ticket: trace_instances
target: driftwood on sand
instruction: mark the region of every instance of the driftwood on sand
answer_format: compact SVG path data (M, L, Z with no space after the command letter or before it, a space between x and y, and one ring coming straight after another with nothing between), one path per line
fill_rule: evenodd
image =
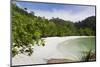
M51 59L47 61L48 64L57 63L66 63L64 62L68 63L66 62L72 62L72 60L66 59Z

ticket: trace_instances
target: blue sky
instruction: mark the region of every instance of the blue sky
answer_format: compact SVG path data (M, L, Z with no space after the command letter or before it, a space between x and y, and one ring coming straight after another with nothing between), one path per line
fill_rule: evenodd
M89 16L94 16L95 14L95 7L93 6L87 6L73 5L68 5L70 4L66 5L68 4L64 5L60 4L55 4L43 3L29 2L16 2L17 5L21 8L27 8L28 10L27 9L28 12L33 11L35 12L35 15L43 17L50 19L53 17L56 17L54 18L58 17L65 20L78 21L82 20Z

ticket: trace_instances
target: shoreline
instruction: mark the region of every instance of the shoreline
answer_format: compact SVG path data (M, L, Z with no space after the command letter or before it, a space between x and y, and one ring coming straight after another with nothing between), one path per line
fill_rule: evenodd
M57 48L58 44L64 41L77 38L84 38L88 36L70 36L66 37L68 36L64 37L52 37L42 38L45 39L46 42L44 48L43 46L39 46L35 45L34 48L34 52L31 56L27 56L22 54L18 55L13 58L12 59L12 65L20 65L35 64L44 64L56 62L56 63L65 62L63 61L70 62L68 60L74 61L76 60L71 60L71 57L70 56L66 58L64 57L66 56L62 56L64 55L60 52L59 52ZM96 37L94 36L89 36L90 37Z

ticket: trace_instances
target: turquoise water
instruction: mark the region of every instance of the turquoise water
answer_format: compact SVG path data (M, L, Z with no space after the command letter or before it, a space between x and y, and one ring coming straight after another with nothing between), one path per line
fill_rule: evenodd
M88 52L91 51L91 53L95 54L95 46L96 48L95 37L94 36L90 37L88 36L86 37L82 37L73 39L67 40L59 44L58 49L64 56L66 56L67 59L71 59L74 60L79 61L82 57L83 56Z

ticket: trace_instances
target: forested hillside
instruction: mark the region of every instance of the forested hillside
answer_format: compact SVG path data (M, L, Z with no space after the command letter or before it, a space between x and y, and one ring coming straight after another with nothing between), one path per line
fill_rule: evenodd
M58 18L53 18L49 20L44 17L35 16L35 13L33 12L29 13L27 12L27 8L22 9L17 6L14 4L13 3L11 9L12 17L11 15L12 21L12 55L14 56L20 53L28 53L26 54L31 55L33 51L34 47L31 47L35 44L44 46L45 44L44 40L40 38L48 37L59 36L59 37L64 36L95 36L96 32L96 18L95 16L87 17L88 18L84 19L83 20L78 22L66 21L62 19Z

